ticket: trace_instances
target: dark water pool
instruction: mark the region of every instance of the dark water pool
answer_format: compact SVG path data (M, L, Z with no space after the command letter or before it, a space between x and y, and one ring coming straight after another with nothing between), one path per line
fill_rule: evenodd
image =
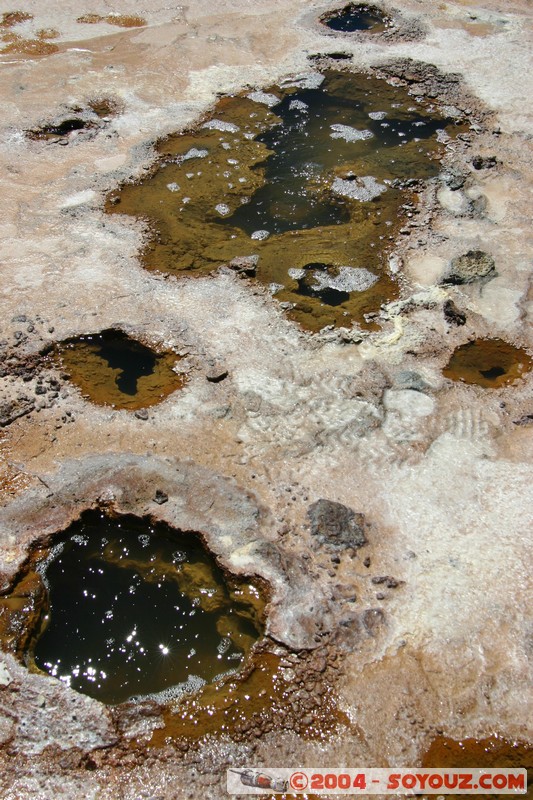
M132 516L110 517L98 511L85 513L80 520L72 525L37 568L48 594L41 618L42 631L37 633L26 657L38 667L75 689L112 705L139 696L157 694L161 700L170 699L195 690L224 674L238 670L252 645L261 635L262 602L257 590L248 583L228 583L212 557L206 552L197 536L173 530L163 523L154 524Z

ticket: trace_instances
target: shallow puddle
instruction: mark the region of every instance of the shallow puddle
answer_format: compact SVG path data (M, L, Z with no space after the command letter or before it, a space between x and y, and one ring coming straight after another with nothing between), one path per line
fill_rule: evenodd
M531 797L531 788L533 777L533 748L524 742L507 740L496 735L483 739L467 738L460 741L456 741L443 736L436 737L423 757L422 766L430 768L526 768L528 772L528 789L527 797ZM502 797L502 794L480 794L474 795L447 795L453 797L460 797L470 800L474 798L493 798Z
M169 137L158 145L159 160L151 175L138 184L126 184L107 198L106 209L108 213L126 213L146 219L152 233L142 256L145 268L178 274L206 274L228 263L238 271L256 275L288 309L289 316L311 331L330 325L365 324L365 317L397 294L397 285L389 271L387 254L404 219L406 201L417 200L407 183L437 175L443 130L459 128L407 94L406 90L367 75L330 71L317 73L258 92L222 98L207 119L193 131Z
M342 9L329 13L320 19L326 26L335 31L342 32L347 32L366 31L370 30L374 33L381 32L387 28L391 20L376 7L368 4L350 4Z
M210 734L225 733L237 741L264 734L274 729L282 727L286 730L294 730L306 740L326 740L340 727L350 727L350 719L337 708L333 692L320 689L320 695L313 698L312 691L305 691L293 678L289 680L281 667L282 657L270 652L263 652L253 655L253 663L244 678L206 686L197 697L185 698L179 706L166 710L164 727L154 730L150 746L161 748L169 741L183 739L190 741L200 739ZM308 677L308 685L315 681Z
M118 330L110 330L97 334L83 336L68 340L58 345L55 356L61 368L88 399L98 404L109 405L122 409L135 410L151 406L158 403L174 391L183 387L185 381L184 376L175 372L174 368L179 358L174 352L158 353Z
M74 118L68 118L57 124L46 125L27 132L28 137L34 140L45 140L56 139L59 137L65 137L75 131L86 130L92 127L91 123L82 119L73 117Z
M478 339L460 346L454 352L448 364L443 370L445 377L458 381L481 386L487 388L498 388L512 383L521 377L533 368L533 360L525 350L515 347L500 339Z
M0 598L1 637L5 648L15 649L28 665L52 675L76 690L113 705L138 696L154 696L162 702L179 697L240 668L253 643L261 637L264 602L256 588L247 582L228 581L194 534L176 531L161 523L152 523L132 516L110 517L93 510L71 526L47 554L42 553L33 570L28 571L7 598Z

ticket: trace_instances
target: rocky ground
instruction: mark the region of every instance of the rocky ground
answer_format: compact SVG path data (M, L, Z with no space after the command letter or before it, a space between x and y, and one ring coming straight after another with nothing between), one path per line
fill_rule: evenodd
M265 650L256 654L272 699L228 728L208 727L200 739L167 710L148 704L111 710L45 676L30 674L7 653L0 673L2 798L218 798L224 796L227 765L414 765L436 735L531 740L530 660L532 647L530 557L533 407L530 376L496 390L450 381L441 374L455 347L477 337L495 336L533 352L531 328L531 8L527 0L453 0L443 3L402 0L387 8L396 24L381 35L332 33L316 21L335 4L288 0L224 0L145 8L127 0L88 0L83 8L69 2L26 0L19 10L34 17L6 26L0 57L4 101L0 135L0 265L2 289L0 408L1 576L6 591L35 541L65 527L82 510L101 502L201 532L226 569L260 576L271 588ZM448 147L442 174L424 191L416 217L401 230L391 262L400 280L400 298L383 309L377 331L327 330L313 336L297 328L263 288L225 268L208 277L177 279L145 271L139 263L143 223L102 211L105 193L150 168L155 139L190 124L223 93L267 85L317 66L316 54L349 54L352 69L370 69L471 114L469 132ZM188 354L187 386L141 415L90 404L41 353L57 340L116 327L149 343ZM74 112L87 126L63 135L40 138L25 133L69 119ZM169 495L168 504L153 504L157 489ZM487 257L460 260L469 251L482 251ZM93 24L76 20L86 14L101 15ZM213 381L213 365L228 376Z

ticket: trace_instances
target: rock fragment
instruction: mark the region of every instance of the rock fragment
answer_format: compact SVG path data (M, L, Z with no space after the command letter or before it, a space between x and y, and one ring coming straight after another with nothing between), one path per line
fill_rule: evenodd
M404 582L397 579L391 576L376 576L371 578L372 584L376 585L380 585L384 584L388 588L393 589L401 586Z
M15 400L7 401L0 404L0 427L4 427L10 424L18 418L28 414L34 409L35 403L33 399L24 397L22 397Z
M490 276L492 277L495 270L495 261L491 255L481 250L471 250L464 254L453 258L445 275L440 283L447 284L458 285L471 283L477 280Z
M447 322L454 325L461 326L466 323L466 314L465 314L459 310L452 300L446 300L443 306L443 310L444 316Z
M478 155L472 159L472 163L473 167L477 170L494 168L497 164L497 160L495 156L491 156L483 157Z
M229 266L239 274L245 275L250 277L255 276L259 257L257 254L246 256L239 256L233 259L229 262Z
M318 542L336 547L357 549L368 543L364 532L365 518L362 513L358 513L340 503L324 499L319 499L308 508L308 516L310 520L312 535L317 537Z
M221 362L214 359L209 359L206 374L206 380L213 383L217 383L225 379L228 375L228 370L226 366Z

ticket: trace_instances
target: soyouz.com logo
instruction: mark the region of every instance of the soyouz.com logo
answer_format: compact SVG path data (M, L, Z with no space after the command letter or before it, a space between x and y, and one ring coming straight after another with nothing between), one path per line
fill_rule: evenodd
M418 768L386 769L304 768L300 769L244 767L227 771L227 788L229 794L281 794L287 792L294 795L310 792L314 794L326 793L331 794L369 795L376 794L397 794L411 796L422 793L439 795L452 794L525 794L527 790L527 772L525 768L457 769L422 769Z

